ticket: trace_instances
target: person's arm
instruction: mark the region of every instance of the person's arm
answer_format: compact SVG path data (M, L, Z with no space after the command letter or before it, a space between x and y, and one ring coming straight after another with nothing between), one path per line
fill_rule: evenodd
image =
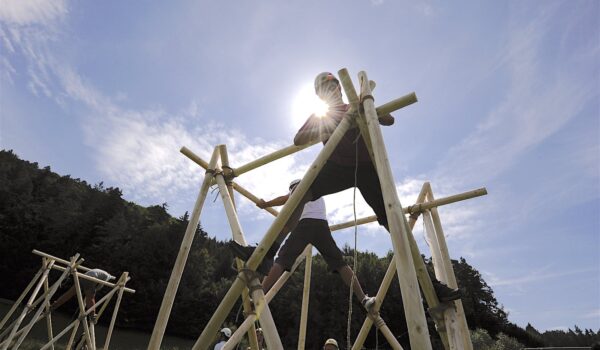
M321 124L321 119L313 114L307 120L297 133L294 138L294 145L299 146L304 145L317 140L322 140Z
M258 208L264 209L268 207L279 206L284 205L287 201L289 198L289 194L286 195L278 197L268 201L265 201L261 198L257 204Z

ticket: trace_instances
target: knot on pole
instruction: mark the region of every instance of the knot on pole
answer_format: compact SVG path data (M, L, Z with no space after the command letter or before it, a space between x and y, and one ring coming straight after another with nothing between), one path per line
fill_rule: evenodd
M227 184L230 185L235 177L236 177L234 173L234 169L227 165L222 165L222 175L224 178Z

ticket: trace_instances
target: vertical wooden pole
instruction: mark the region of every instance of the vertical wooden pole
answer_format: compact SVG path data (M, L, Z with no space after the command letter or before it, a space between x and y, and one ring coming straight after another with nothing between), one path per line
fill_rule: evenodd
M46 305L45 311L47 314L46 321L48 338L49 342L53 337L53 332L51 315L50 310L50 305ZM46 294L49 292L49 285L48 280L47 278L44 282L44 290ZM49 263L46 257L42 258L44 268ZM54 350L54 346L52 345L50 350Z
M249 269L255 270L260 263L275 240L309 188L331 154L343 136L349 128L351 124L350 116L346 115L337 127L327 143L323 148L298 185L264 236L262 240L246 264ZM203 349L207 349L208 345L234 304L244 288L244 283L238 278L234 282L215 312L205 327L202 333L194 345L193 350Z
M364 71L359 73L359 78L361 82L361 90L362 102L376 161L376 167L381 185L391 237L394 249L396 262L397 269L403 300L411 345L416 348L425 350L432 349L425 315L421 302L421 297L414 264L410 247L408 222L402 213L402 207L398 197L386 150L378 120L366 73Z
M238 243L244 246L247 245L237 214L231 194L233 193L233 189L226 185L225 177L220 173L216 175L216 180L219 187L219 191L231 229L233 239ZM258 350L258 343L255 326L252 323L247 333L252 350ZM242 298L244 313L248 316L252 311L252 307L248 295L247 288L243 292ZM238 272L244 268L243 262L240 259L236 258L236 264ZM224 145L220 145L221 155L226 154L226 148L223 152Z
M252 273L252 278L246 274L246 278L250 279L249 286L256 313L259 318L265 341L268 349L283 350L283 346L280 339L276 326L274 322L261 285L256 273Z
M25 307L22 311L20 315L14 323L13 327L9 335L5 340L3 345L2 350L6 350L19 328L19 327L27 314L31 309L32 305L44 282L47 278L52 265L55 263L52 260L44 269L41 278L38 282L31 295Z
M408 235L413 258L420 284L428 304L432 308L440 304L433 289L432 283L413 236L412 231L417 221L417 215L411 215L408 225L410 230ZM376 296L377 304L377 309L381 306L390 286L397 269L396 262L393 258L387 270ZM364 343L373 324L373 320L367 316L364 321L353 347L353 349L360 349ZM424 183L418 196L414 206L417 206L424 202L429 187L429 183ZM441 327L438 330L443 343L446 344L447 340L444 332Z
M210 184L213 178L213 173L207 171L198 196L191 216L176 260L167 286L148 347L149 350L159 350L166 328L175 297L187 259L197 227L204 202L207 195ZM209 165L209 169L213 170L217 163L219 153L217 148L214 149Z
M301 309L301 314L299 334L298 345L298 350L304 350L306 341L307 322L308 318L308 312L310 293L311 278L312 260L312 246L310 243L307 247L310 253L306 256L305 271L303 291L303 297Z
M121 301L124 290L123 289L128 278L128 272L123 272L119 280L119 290L118 294L111 319L107 333L104 345L103 350L108 350L116 320L116 316L117 316Z
M431 208L431 215L440 248L442 258L445 262L447 282L448 286L452 288L458 288L456 279L452 265L441 222L437 208ZM466 350L472 350L473 346L470 338L470 334L461 300L455 300L454 303L456 310L457 329L461 337L460 345ZM435 200L431 186L429 189L428 196L429 200Z
M79 318L81 318L85 330L84 337L87 345L90 350L95 350L95 344L94 344L91 336L90 327L87 320L86 315L86 309L84 299L81 288L77 272L75 269L72 274L73 275L74 283L76 291L76 296L80 311L79 312Z

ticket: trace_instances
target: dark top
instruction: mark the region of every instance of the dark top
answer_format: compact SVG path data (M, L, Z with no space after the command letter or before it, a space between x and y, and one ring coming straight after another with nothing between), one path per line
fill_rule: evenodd
M357 159L359 164L364 163L371 163L371 159L369 155L368 150L357 126L350 129L346 132L329 158L330 161L342 166L354 166ZM299 131L322 132L328 135L331 135L344 117L344 116L350 105L345 104L338 106L330 107L327 115L321 118L312 114ZM326 144L330 136L322 143ZM355 157L358 150L358 159Z

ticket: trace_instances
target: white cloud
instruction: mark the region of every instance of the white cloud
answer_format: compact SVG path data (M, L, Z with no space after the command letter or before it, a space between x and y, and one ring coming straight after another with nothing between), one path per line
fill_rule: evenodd
M487 284L492 287L509 285L513 288L517 288L529 283L560 277L592 272L598 272L598 269L592 268L588 268L565 271L558 271L554 270L549 266L539 269L533 270L521 276L506 278L499 277L491 272L485 272Z
M0 0L0 20L13 24L23 25L40 24L44 24L64 17L67 13L66 0Z
M588 313L583 315L582 318L585 318L600 319L600 308L593 310L592 311Z

